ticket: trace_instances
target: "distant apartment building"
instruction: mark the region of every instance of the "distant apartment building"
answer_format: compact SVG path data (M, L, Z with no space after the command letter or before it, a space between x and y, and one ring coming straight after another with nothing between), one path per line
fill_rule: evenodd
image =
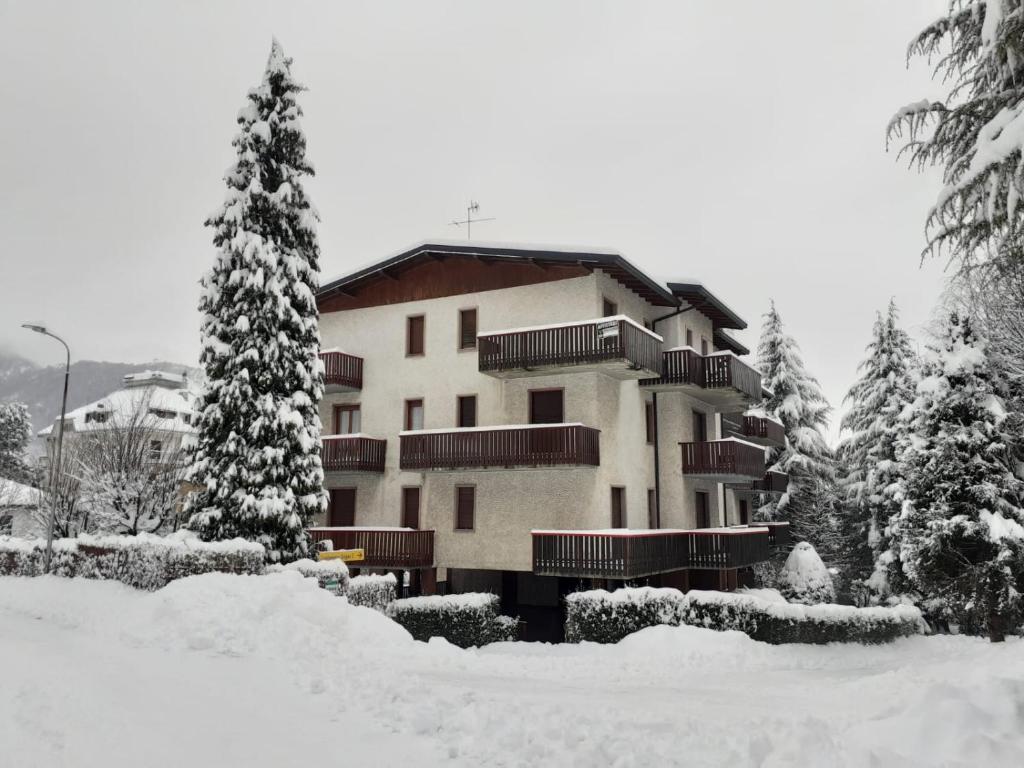
M321 406L325 484L330 493L330 509L313 530L314 538L365 548L366 567L411 571L414 592L489 590L501 595L504 609L544 624L565 593L585 584L631 582L730 589L747 580L750 568L787 540L784 525L748 526L759 494L784 492L786 476L765 471L766 446L782 443L782 426L752 409L763 399L760 373L740 358L749 352L727 333L746 323L704 286L692 282L660 284L613 251L430 241L323 286L318 294L327 393Z

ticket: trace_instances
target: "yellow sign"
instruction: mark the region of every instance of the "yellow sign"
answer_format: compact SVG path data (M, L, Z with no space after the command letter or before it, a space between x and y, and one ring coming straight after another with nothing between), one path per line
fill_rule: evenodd
M318 554L318 560L327 560L338 559L344 562L356 562L363 561L365 557L364 549L359 548L357 549L338 550L322 552Z

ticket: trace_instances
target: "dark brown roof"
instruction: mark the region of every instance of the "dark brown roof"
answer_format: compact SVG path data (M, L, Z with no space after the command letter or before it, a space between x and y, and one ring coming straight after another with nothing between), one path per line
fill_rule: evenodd
M699 283L668 283L668 287L673 295L685 301L712 320L715 329L724 328L741 330L747 328L747 323L734 312L723 302Z

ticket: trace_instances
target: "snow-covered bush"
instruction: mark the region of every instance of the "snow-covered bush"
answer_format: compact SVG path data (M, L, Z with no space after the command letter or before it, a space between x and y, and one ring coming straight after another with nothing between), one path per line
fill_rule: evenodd
M138 589L155 590L176 579L208 572L258 574L263 572L265 554L263 546L239 539L219 542L203 542L190 532L180 531L167 537L144 534L136 536L92 536L84 534L76 539L58 539L54 541L51 573L58 576L116 580ZM46 541L0 537L0 575L37 576L43 573Z
M678 590L666 588L639 587L619 589L613 592L598 590L573 593L566 596L566 613L565 634L567 642L579 642L585 640L604 643L615 643L627 635L647 627L661 624L678 625L680 621L680 599L682 595Z
M831 575L812 545L807 542L799 542L794 547L780 571L777 580L777 588L789 602L811 605L822 603L831 603L835 601L835 593Z
M808 606L788 603L777 593L767 590L743 594L693 590L686 594L674 589L623 588L612 593L602 590L575 593L567 596L566 640L571 641L616 642L630 633L649 626L685 624L719 630L742 631L753 639L774 644L800 643L856 642L874 644L921 632L923 627L920 611L909 606L859 608L827 604Z
M397 594L397 580L394 574L390 573L383 575L361 575L354 577L349 581L346 593L350 604L371 608L381 612L386 612L387 606L396 600Z
M347 565L342 560L332 559L323 561L307 559L303 559L284 564L272 564L267 566L266 573L289 571L296 571L308 578L315 578L321 588L327 589L338 595L345 595L350 581Z
M465 648L516 639L518 619L498 615L499 597L488 593L466 593L446 596L425 596L396 600L387 607L386 614L410 632L414 639L426 641L433 637L442 637L457 646Z

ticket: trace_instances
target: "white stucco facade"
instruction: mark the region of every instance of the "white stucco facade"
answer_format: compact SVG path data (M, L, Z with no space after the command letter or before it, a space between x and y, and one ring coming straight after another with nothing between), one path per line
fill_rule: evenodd
M704 338L710 348L714 323L695 309L653 323L674 310L654 305L599 268L584 276L535 284L322 313L320 321L322 348L335 348L364 359L362 391L326 395L320 407L324 435L334 433L333 413L336 405L359 405L362 434L388 441L384 473L326 473L326 488L356 488L355 526L399 526L404 486L420 487L420 528L435 530L435 563L441 568L529 571L532 566L531 529L607 529L611 524L612 486L625 488L625 527L649 527L648 492L655 489L655 447L647 441L645 406L654 396L633 378L619 379L599 370L571 370L514 378L499 378L479 372L477 349L459 349L459 311L476 308L478 332L596 319L604 314L604 301L613 301L618 312L664 336L664 350L685 343L688 328L697 349ZM399 469L399 434L403 429L406 400L422 399L424 429L456 428L458 396L476 395L478 426L529 424L529 390L564 389L564 420L600 429L600 466L412 472ZM718 438L719 423L711 407L679 391L658 392L661 527L690 528L696 524L694 496L699 489L708 493L711 526L737 521L722 517L724 489L716 483L683 478L679 442L693 439L693 410L707 411L708 439ZM475 486L475 517L472 531L455 530L456 486ZM406 356L407 317L424 315L424 355Z

